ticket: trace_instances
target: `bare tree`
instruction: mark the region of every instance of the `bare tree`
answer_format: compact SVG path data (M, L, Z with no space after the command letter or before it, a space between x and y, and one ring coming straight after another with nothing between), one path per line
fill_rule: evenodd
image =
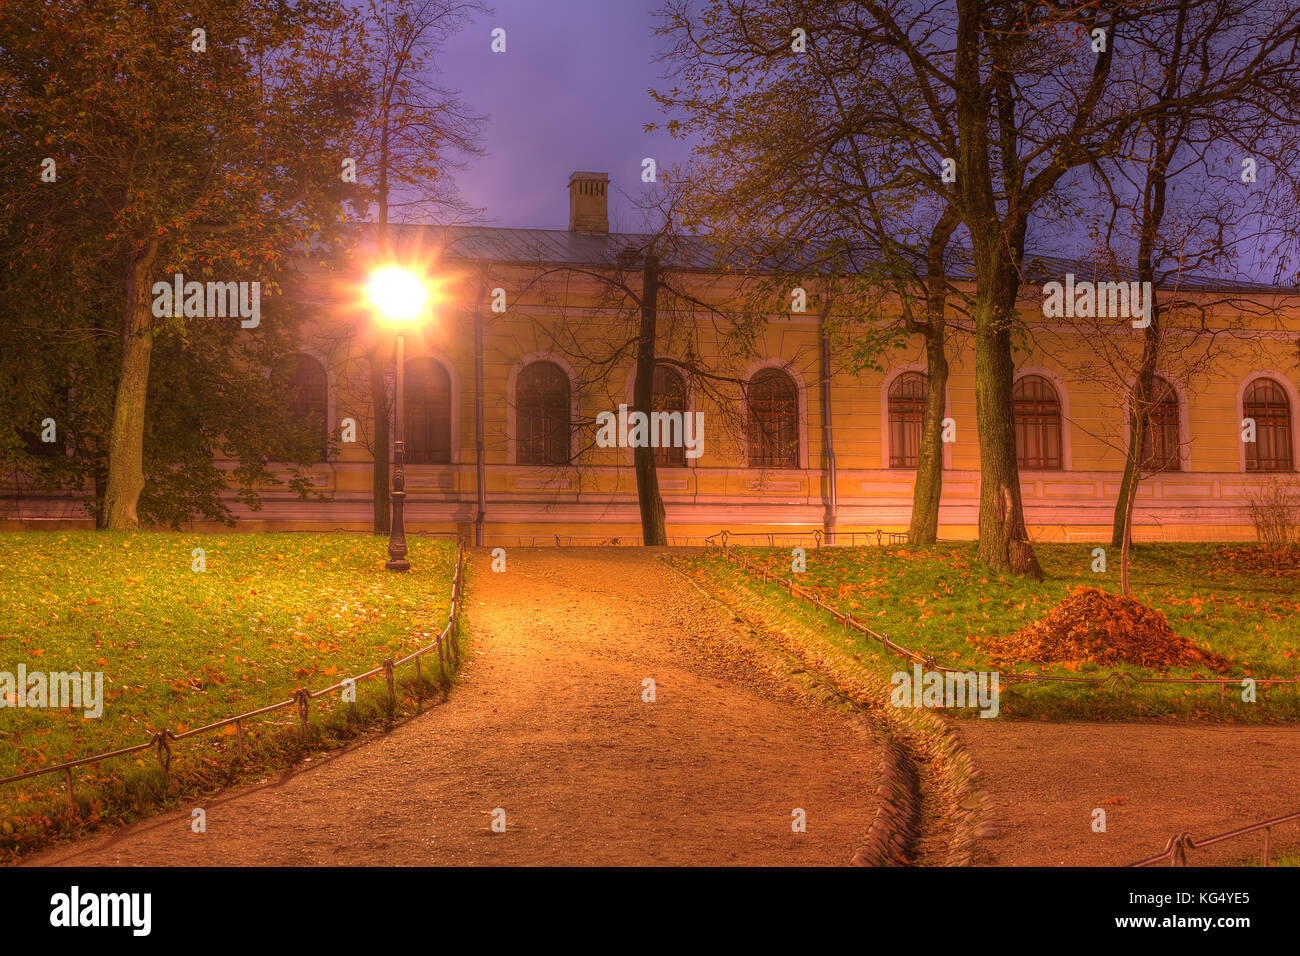
M1060 186L1067 175L1117 151L1132 128L1183 108L1190 101L1226 103L1242 96L1244 75L1273 74L1295 68L1294 46L1300 15L1280 0L1262 0L1223 25L1244 33L1240 55L1203 55L1209 67L1197 81L1170 100L1142 82L1142 65L1114 53L1132 35L1157 43L1168 34L1178 10L1200 0L1171 0L1022 2L1018 0L873 0L813 3L802 0L708 1L698 10L685 3L670 3L663 29L677 40L669 60L682 66L673 89L662 97L669 107L697 117L712 109L727 113L730 83L743 84L744 51L757 43L796 59L813 48L845 86L884 77L892 97L855 115L860 128L870 128L872 137L944 161L912 170L914 187L935 205L953 207L969 237L974 293L971 309L975 343L976 410L981 462L979 557L991 566L1036 576L1042 574L1028 538L1020 494L1012 397L1013 337L1022 322L1017 312L1028 231L1061 202ZM796 129L806 103L772 98L766 112L788 118ZM721 144L708 140L700 148L706 157Z
M818 25L812 42L806 36L787 41L768 27L797 12L791 4L765 3L730 7L727 26L699 36L684 4L669 6L663 16L678 42L667 60L680 68L679 86L656 95L667 110L687 116L668 124L675 133L702 137L704 143L685 179L691 221L708 226L711 242L761 266L767 281L753 284L752 313L789 297L792 290L811 283L821 292L823 350L835 342L837 359L850 374L880 365L881 357L920 334L925 344L927 389L909 532L913 544L935 542L942 485L942 430L948 372L946 304L955 291L947 280L946 251L959 225L950 183L937 193L924 187L925 170L941 168L944 157L925 141L878 135L870 118L885 110L917 110L898 89L895 64L885 48L849 44ZM833 445L827 438L827 482L834 482ZM825 385L832 371L829 358L820 372ZM829 512L825 531L833 532Z
M1111 272L1132 275L1149 293L1140 321L1141 349L1133 349L1130 335L1118 334L1112 316L1072 321L1093 347L1074 362L1100 373L1090 376L1114 394L1126 394L1126 429L1111 441L1124 454L1125 467L1115 508L1111 546L1122 550L1121 587L1129 593L1128 573L1134 509L1141 480L1171 465L1154 448L1152 414L1174 398L1160 371L1191 383L1215 367L1223 338L1242 348L1234 330L1215 326L1208 314L1227 305L1246 313L1253 307L1241 297L1186 293L1180 289L1194 274L1237 276L1259 270L1254 258L1262 252L1276 261L1275 276L1296 240L1295 204L1300 192L1300 72L1286 61L1253 63L1255 44L1272 45L1271 29L1295 39L1295 21L1290 16L1252 21L1246 30L1238 25L1247 10L1239 0L1198 0L1180 3L1170 11L1170 29L1162 34L1138 33L1131 39L1141 69L1128 80L1144 94L1153 89L1160 102L1181 104L1129 129L1120 149L1096 158L1089 168L1103 202L1096 212L1100 264ZM1212 95L1208 78L1226 66L1239 88L1228 96Z

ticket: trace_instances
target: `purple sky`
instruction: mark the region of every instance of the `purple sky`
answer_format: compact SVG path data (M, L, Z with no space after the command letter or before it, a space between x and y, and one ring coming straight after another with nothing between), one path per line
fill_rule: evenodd
M663 65L651 61L663 39L654 35L652 13L662 0L489 0L495 12L477 19L452 41L441 60L441 84L460 90L470 110L489 116L482 135L486 154L455 176L463 197L472 205L484 208L488 225L560 229L568 228L568 177L575 170L607 172L610 177L610 229L634 231L640 227L640 216L627 200L642 193L641 160L652 156L661 169L686 159L688 149L663 132L643 133L643 124L664 119L646 90L659 84ZM503 55L490 52L491 29L505 28L508 48Z
M462 196L470 205L484 209L483 223L494 226L568 229L568 177L575 170L606 172L610 177L610 228L614 231L640 231L645 224L630 200L649 188L640 181L642 158L650 156L662 170L688 159L689 147L660 131L644 133L643 124L666 120L647 90L669 84L661 77L666 65L653 61L666 40L654 34L654 12L664 0L487 0L495 12L478 17L450 42L440 58L439 85L459 90L469 111L487 116L481 139L485 154L454 175ZM1074 256L1088 243L1077 222L1063 223L1037 222L1029 245L1039 253ZM1271 281L1273 264L1250 266L1248 255L1240 277ZM508 48L504 54L491 53L491 30L505 28Z

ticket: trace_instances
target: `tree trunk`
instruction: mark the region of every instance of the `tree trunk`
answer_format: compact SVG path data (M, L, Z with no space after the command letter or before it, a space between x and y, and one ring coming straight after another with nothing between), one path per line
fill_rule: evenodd
M137 530L139 525L137 511L138 499L144 487L143 464L146 401L154 330L149 278L157 253L156 241L134 264L131 271L123 327L122 357L108 447L108 472L104 496L104 529L118 531Z
M1122 550L1121 583L1123 595L1129 596L1128 573L1128 559L1131 542L1133 516L1138 488L1146 462L1143 455L1146 435L1150 425L1150 414L1155 400L1154 381L1160 349L1160 323L1157 305L1153 300L1150 304L1151 320L1144 332L1143 354L1137 377L1130 392L1129 437L1124 473L1115 512L1112 533L1112 546L1120 546Z
M980 559L996 570L1009 571L1041 580L1042 572L1028 538L1023 513L1015 439L1013 398L1014 363L1012 358L1010 322L992 302L976 302L976 413L981 462L981 487L978 552Z
M908 541L914 545L930 545L936 542L942 486L943 454L942 432L946 406L946 387L949 371L944 350L942 325L937 328L932 324L926 333L927 381L927 400L923 418L921 440L918 457Z
M908 542L914 545L931 545L937 541L938 518L942 487L943 453L942 424L946 407L946 386L949 370L945 352L947 286L945 268L945 250L958 221L955 211L948 206L932 231L927 248L926 287L926 324L924 328L927 365L927 402L923 418Z
M655 369L655 357L659 268L658 260L652 255L647 257L643 273L643 287L636 370L633 392L633 411L640 411L649 416L652 411L653 382ZM634 461L644 546L662 546L667 544L666 529L666 514L658 484L654 447L636 447L634 451Z
M920 424L920 447L917 454L917 481L911 493L911 523L907 529L907 538L913 545L933 545L939 538L939 500L944 489L944 412L948 406L948 357L944 353L944 337L946 333L945 307L948 302L948 289L944 269L944 253L957 225L957 213L949 206L936 224L926 250L926 403L926 411Z
M1111 548L1123 548L1127 516L1130 510L1128 503L1131 496L1135 497L1138 480L1138 457L1140 453L1140 446L1135 446L1132 440L1133 420L1130 416L1130 441L1126 453L1125 464L1113 516Z
M1156 348L1148 338L1142 364L1137 378L1130 392L1129 433L1124 470L1114 513L1111 546L1127 548L1127 540L1131 533L1132 517L1143 464L1143 451L1148 427L1156 357Z
M383 349L377 342L369 352L370 389L374 419L372 487L374 509L373 514L374 534L388 534L391 528L390 495L390 455L391 437L389 421L389 407L386 383L387 362L384 357Z
M1131 597L1130 578L1129 574L1132 533L1132 519L1136 497L1136 479L1131 486L1132 490L1127 499L1127 509L1122 531L1123 537L1121 552L1121 594L1126 597Z

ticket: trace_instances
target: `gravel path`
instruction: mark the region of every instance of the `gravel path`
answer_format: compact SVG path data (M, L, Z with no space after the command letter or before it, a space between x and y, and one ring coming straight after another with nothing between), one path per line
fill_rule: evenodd
M708 599L646 549L509 549L506 573L492 573L486 552L475 555L468 609L471 633L462 679L445 702L393 730L255 784L234 788L108 835L41 854L27 861L34 865L403 864L846 864L863 841L876 809L881 754L844 715L809 701L790 688L776 663L723 606ZM206 810L207 834L190 832L191 808ZM791 832L793 809L806 811L807 833ZM505 810L505 833L491 832L493 808ZM642 702L644 679L655 680L656 702Z
M958 721L959 734L983 775L997 837L982 842L977 862L1005 865L1122 865L1161 853L1170 837L1185 830L1201 840L1251 823L1300 811L1300 727L1285 726L1129 723L1042 723L971 719ZM1231 864L1259 858L1263 835L1255 834L1189 853L1190 865ZM1273 833L1274 852L1300 853L1300 825L1291 823ZM1093 832L1094 809L1106 811L1106 832Z

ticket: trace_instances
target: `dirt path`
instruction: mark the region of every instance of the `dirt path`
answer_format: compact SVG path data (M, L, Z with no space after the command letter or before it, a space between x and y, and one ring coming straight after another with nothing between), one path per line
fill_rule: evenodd
M32 857L36 865L375 864L845 864L862 843L876 809L880 752L845 716L800 697L730 615L644 549L509 549L507 573L491 573L485 554L476 556L469 602L471 634L463 678L446 702L387 733L256 784L235 788L109 835ZM190 832L191 808L206 810L207 834ZM806 812L807 833L791 832L793 809ZM506 832L490 831L494 807L505 810ZM644 679L655 680L656 702L642 702Z
M1300 728L1194 724L1040 723L974 719L958 721L959 734L984 776L996 837L983 841L975 862L1003 865L1124 865L1162 852L1169 837L1185 830L1202 839L1252 823L1300 810ZM1230 864L1258 858L1263 838L1257 834L1189 853L1190 865ZM1289 824L1273 833L1274 851L1300 853L1300 826ZM1094 809L1106 811L1104 834L1092 831Z

